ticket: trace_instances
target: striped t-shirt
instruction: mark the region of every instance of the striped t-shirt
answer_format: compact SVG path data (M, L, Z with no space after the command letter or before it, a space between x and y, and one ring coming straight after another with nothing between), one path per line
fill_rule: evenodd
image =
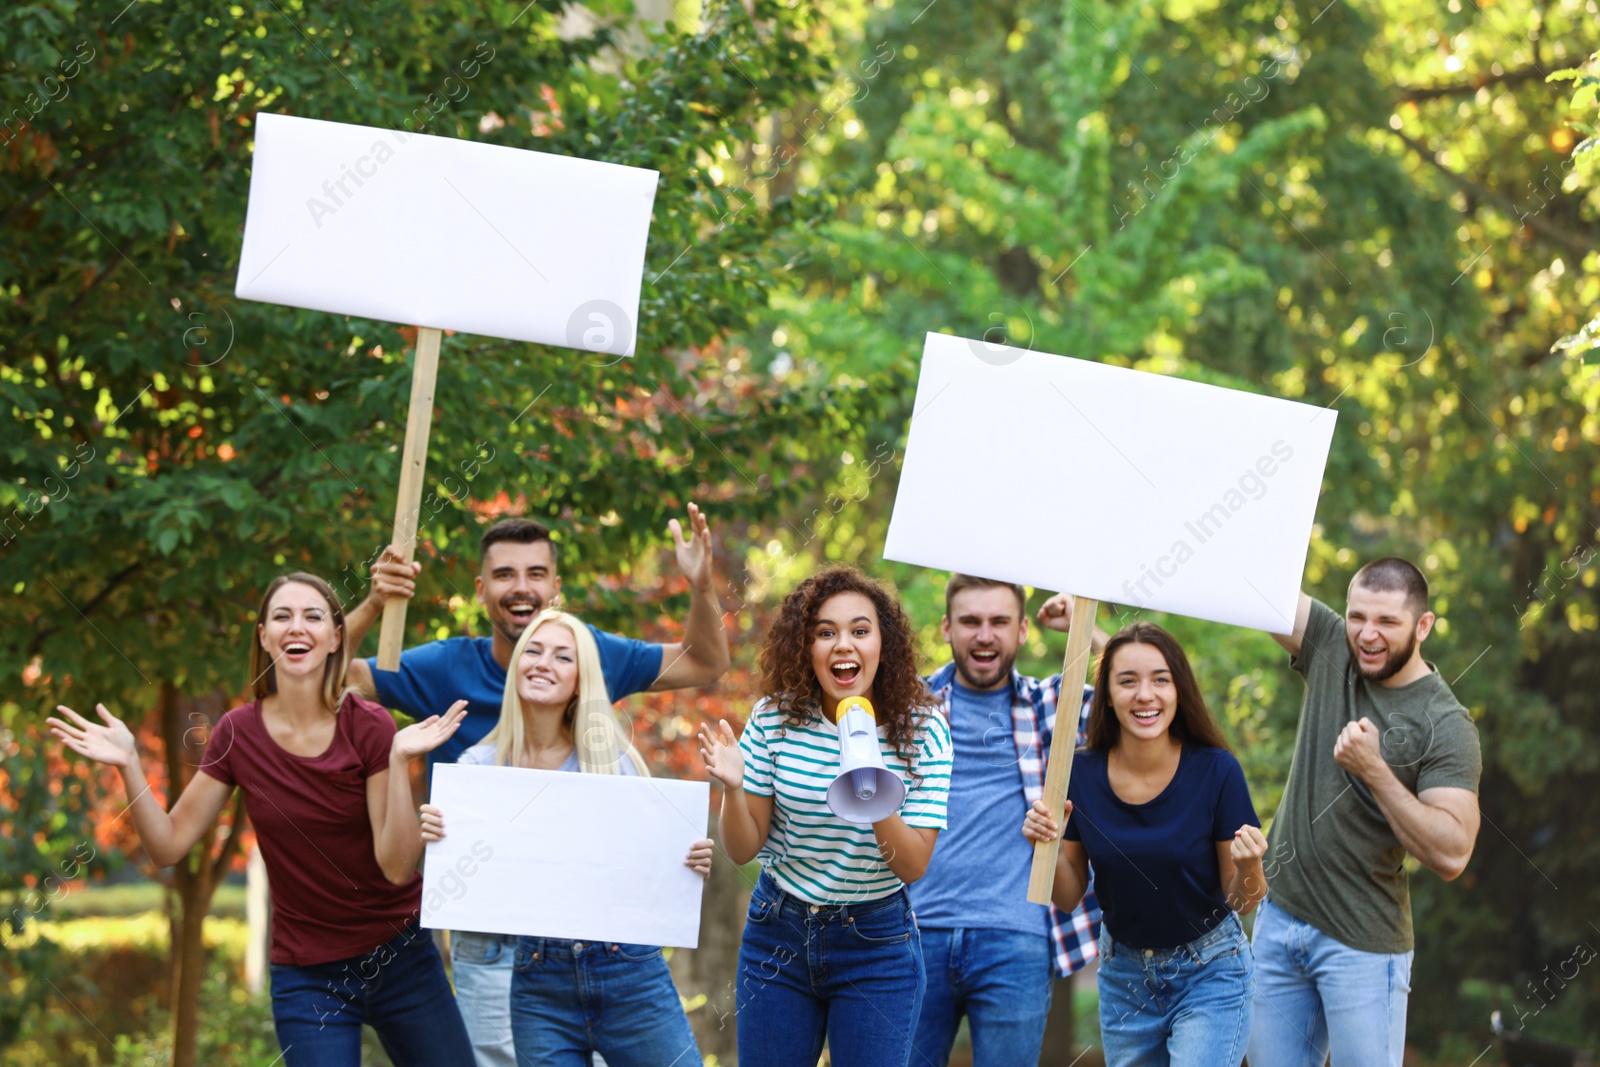
M773 701L763 699L752 712L739 741L745 762L743 789L752 796L776 796L767 840L757 858L784 891L816 905L836 905L881 899L903 887L881 856L872 827L851 824L835 816L827 805L826 792L838 774L840 754L837 726L819 717L783 726L784 715ZM885 726L878 724L879 747L886 765L906 783L907 795L898 814L909 827L945 829L952 756L949 728L937 709L922 709L914 752L916 781L883 736Z

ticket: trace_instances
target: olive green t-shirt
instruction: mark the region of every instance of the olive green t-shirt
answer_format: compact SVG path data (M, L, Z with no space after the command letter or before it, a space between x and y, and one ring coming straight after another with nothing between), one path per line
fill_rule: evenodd
M1343 617L1324 604L1314 600L1299 655L1290 661L1307 683L1287 786L1271 830L1267 869L1270 900L1277 906L1350 947L1367 952L1394 954L1412 950L1414 942L1405 852L1367 786L1337 765L1332 750L1345 725L1366 716L1379 728L1384 758L1401 782L1414 793L1439 786L1477 790L1482 765L1476 727L1436 670L1407 686L1391 688L1364 679L1349 653Z

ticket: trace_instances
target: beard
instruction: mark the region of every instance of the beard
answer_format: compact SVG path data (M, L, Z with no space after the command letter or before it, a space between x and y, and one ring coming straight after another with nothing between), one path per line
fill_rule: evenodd
M972 659L971 651L962 652L953 649L953 657L958 676L969 689L985 689L995 685L1001 678L1008 678L1012 670L1016 657L1014 652L1008 657L1001 653L995 660L988 664L980 664Z
M1417 645L1417 640L1414 631L1409 636L1404 648L1397 649L1391 646L1388 651L1388 655L1383 664L1375 670L1370 671L1360 665L1360 652L1356 641L1347 636L1347 644L1352 660L1356 663L1358 671L1365 680L1376 683L1384 682L1399 672L1411 658Z

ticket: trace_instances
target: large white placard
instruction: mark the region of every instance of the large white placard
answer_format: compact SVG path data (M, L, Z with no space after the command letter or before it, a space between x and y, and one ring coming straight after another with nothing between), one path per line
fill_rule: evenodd
M707 836L709 783L481 766L443 765L434 767L430 802L442 810L446 837L426 847L421 922L429 928L692 948L697 947L703 879L684 864L692 843Z
M1282 633L1292 629L1315 510L1336 418L1332 410L1165 376L939 334L928 334L885 554L890 559L1078 594L1101 600Z
M658 179L655 171L443 137L265 113L257 115L250 193L236 294L243 298L408 324L626 355L633 354L648 228Z

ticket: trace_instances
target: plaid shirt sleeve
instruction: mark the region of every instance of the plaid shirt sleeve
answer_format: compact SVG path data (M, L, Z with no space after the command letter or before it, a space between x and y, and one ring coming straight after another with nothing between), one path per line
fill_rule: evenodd
M1102 914L1093 888L1094 880L1091 868L1089 887L1081 903L1069 915L1050 905L1050 919L1055 977L1062 978L1083 967L1098 956L1098 943ZM1056 722L1061 676L1058 674L1036 683L1029 694L1031 707L1038 724L1036 759L1031 762L1036 771L1032 775L1025 774L1025 793L1030 804L1042 796L1045 769ZM1081 748L1086 742L1086 731L1093 692L1093 686L1084 685L1078 718L1077 747ZM1019 752L1023 749L1019 735Z

